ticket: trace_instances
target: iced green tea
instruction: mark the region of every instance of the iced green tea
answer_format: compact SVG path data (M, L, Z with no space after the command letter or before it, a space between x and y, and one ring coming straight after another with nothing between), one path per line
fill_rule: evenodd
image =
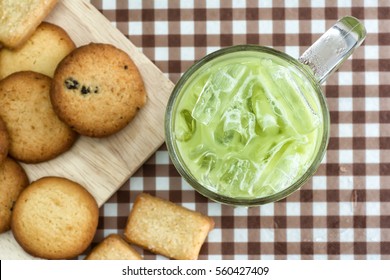
M323 136L323 115L316 85L308 79L299 67L273 53L245 50L224 54L205 63L188 77L181 87L173 108L171 119L173 147L184 169L188 172L203 186L211 191L227 197L238 198L259 198L277 193L289 187L305 173L312 164L317 155Z

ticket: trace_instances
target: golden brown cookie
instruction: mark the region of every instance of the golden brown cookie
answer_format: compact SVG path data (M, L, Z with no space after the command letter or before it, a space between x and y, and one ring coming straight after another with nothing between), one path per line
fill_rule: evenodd
M96 201L88 191L82 186L77 183L65 178L55 177L44 177L32 183L21 193L14 206L11 224L12 231L16 240L26 252L37 257L49 259L67 259L76 257L80 254L89 246L92 241L98 225L99 210Z
M35 163L49 160L68 150L76 140L77 134L67 125L58 118L53 109L51 104L49 95L51 79L45 75L29 71L12 74L0 81L0 114L7 126L8 132L10 136L10 145L9 154L16 159L28 163Z
M142 258L140 254L129 244L124 240L117 234L111 234L105 238L105 239L92 249L92 250L85 259L88 260L141 260Z
M4 232L10 229L11 221L11 216L14 204L22 190L29 184L28 178L24 170L17 162L12 159L7 157L1 165L0 163L0 233Z
M9 148L9 135L5 124L1 117L0 118L0 165L3 163L7 156Z
M197 259L201 248L209 232L214 226L214 221L209 217L205 216L198 212L192 211L168 201L143 193L138 195L129 216L124 233L126 240L154 252L168 257L173 259L188 260Z
M57 66L60 61L75 48L75 44L65 31L60 27L50 23L45 22L41 23L33 34L22 47L15 49L10 49L4 48L0 50L0 79L1 79L13 73L21 71L34 71L52 77Z
M51 99L54 109L61 119L82 135L97 137L104 137L115 133L122 129L133 119L137 112L146 103L146 96L143 81L137 68L127 53L109 44L102 44L92 43L76 49L61 61L54 74L51 92Z
M10 48L15 48L20 46L28 39L45 17L49 14L56 4L58 0L32 0L26 1L4 0L0 0L0 43Z

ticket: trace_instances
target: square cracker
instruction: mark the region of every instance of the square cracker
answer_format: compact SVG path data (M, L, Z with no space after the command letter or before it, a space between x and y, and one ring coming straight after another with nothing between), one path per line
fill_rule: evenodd
M31 0L27 1L5 0L0 0L0 43L9 48L16 48L22 45L33 33L38 26L52 10L58 1L59 0Z
M92 251L87 255L86 260L142 260L141 255L129 244L124 240L117 234L111 234L105 238L105 239L92 249Z
M205 216L198 212L192 211L166 200L143 193L137 196L137 197L128 219L124 234L125 238L130 242L145 248L155 253L160 254L173 259L186 260L190 260L197 259L201 248L209 232L214 226L214 221L209 217Z

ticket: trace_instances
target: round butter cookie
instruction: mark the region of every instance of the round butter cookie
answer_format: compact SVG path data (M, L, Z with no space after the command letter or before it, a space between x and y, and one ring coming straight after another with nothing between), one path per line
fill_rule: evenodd
M51 89L51 99L54 109L60 118L80 134L93 137L103 137L111 135L122 129L133 119L137 112L146 103L146 95L143 81L137 68L129 56L123 51L109 44L91 43L77 48L61 61L55 72Z
M58 26L47 22L43 22L38 27L33 34L22 47L15 49L4 48L0 50L0 79L16 72L29 70L41 73L51 77L53 76L55 69L60 61L76 47L74 43L65 30Z
M77 138L77 134L67 125L58 118L53 109L50 99L49 94L51 82L51 78L39 73L27 71L12 74L0 81L0 115L6 124L10 139L9 155L18 160L27 163L37 163L52 159L70 148Z
M4 122L0 116L0 165L2 164L7 156L9 147L9 135Z
M99 210L96 202L92 195L82 186L77 183L65 178L55 177L44 177L29 185L20 195L14 206L11 223L11 227L14 237L23 249L28 253L34 256L47 259L68 259L73 258L84 252L92 241L97 228L99 215Z
M11 221L11 217L14 204L22 190L29 184L28 178L24 170L19 163L8 157L4 161L0 166L0 234L10 229Z

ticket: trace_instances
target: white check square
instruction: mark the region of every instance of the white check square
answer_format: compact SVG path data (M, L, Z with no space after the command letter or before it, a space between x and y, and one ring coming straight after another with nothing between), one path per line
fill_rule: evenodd
M373 71L366 71L365 74L365 84L368 85L378 85L379 83L379 72Z
M340 228L339 235L340 238L340 242L353 242L354 240L354 230L351 228Z
M340 189L349 190L353 189L354 185L353 176L339 176L339 184Z
M154 1L154 8L157 9L167 9L168 7L168 0L157 0L159 1Z
M192 0L186 0L184 1L179 1L180 5L180 8L183 9L193 9L194 7L194 1Z
M287 203L286 204L286 212L287 216L299 216L301 212L300 206L301 204L297 202L289 202Z
M327 188L327 180L326 176L314 176L313 175L312 180L313 189L319 190L323 190Z
M236 241L243 242L248 242L248 229L244 228L235 228L234 231L234 238Z
M214 228L208 235L208 242L221 242L222 240L222 233L221 229L217 228Z
M314 228L313 231L313 241L316 242L327 242L327 229L325 228Z
M327 214L327 203L323 202L314 202L312 206L313 208L313 216L326 216Z
M110 203L108 202L104 204L103 213L104 211L104 216L109 217L117 217L118 215L118 208L116 203Z
M181 60L185 60L194 61L195 59L195 51L194 47L181 47Z
M287 242L300 242L301 240L301 230L298 228L288 228L290 229L286 229L286 238Z
M246 6L246 1L244 0L236 0L232 1L232 7L235 8L245 8Z
M299 28L299 21L297 20L286 20L285 23L285 32L289 34L298 34L300 29Z
M134 176L130 178L130 182L129 187L130 187L132 191L143 191L144 187L144 177Z
M364 48L364 53L365 59L378 59L379 57L379 46L367 45L366 45L362 48Z
M169 29L168 22L166 21L155 21L154 23L155 33L161 35L165 35L169 34Z
M352 85L353 83L353 77L352 72L345 72L341 71L337 74L339 74L339 85Z
M378 228L367 228L366 231L366 240L369 240L371 242L378 242L382 240L381 237L381 230Z
M131 9L142 9L142 0L130 0L132 1L128 1L128 8ZM101 3L110 2L117 2L115 1L104 1Z
M169 51L168 47L156 47L155 50L155 60L160 61L168 61L169 59Z
M323 20L312 20L311 23L311 32L315 34L321 34L325 33L326 29L325 21ZM315 0L314 2L316 2Z
M366 155L366 163L373 164L379 164L380 162L380 151L378 150L370 149L372 150L367 150L365 151Z
M272 34L273 32L273 25L271 20L259 20L258 23L259 31L260 35L263 34Z
M380 203L378 202L366 202L366 215L369 216L379 216L381 212L380 209Z
M340 7L351 7L352 5L352 0L338 0L337 2L337 6Z
M367 19L363 21L363 23L365 27L368 34L373 33L378 33L379 22L376 18L375 20L369 19L369 20Z
M195 26L193 21L181 21L180 24L180 30L181 34L193 35L195 32Z
M102 9L105 10L115 10L116 8L116 1L102 1Z
M353 163L353 151L351 150L339 150L339 163L349 164Z
M339 209L339 215L342 216L349 216L353 215L353 202L349 201L343 201L338 203Z
M289 55L295 58L299 57L300 55L300 50L298 46L286 46L285 48L285 52Z
M352 137L353 135L353 125L351 124L345 123L341 123L338 125L339 131L339 137Z
M246 22L247 21L236 20L232 22L234 23L233 24L232 26L234 35L235 34L246 34L247 27Z
M349 112L353 110L353 102L352 98L348 97L340 97L339 100L338 104L339 106L339 111L345 111Z
M207 0L209 1L205 1L206 5L206 8L213 9L219 8L220 6L220 1L218 0Z
M368 137L379 137L380 135L380 125L377 123L366 123L365 126L365 136Z
M143 34L142 27L142 22L138 21L131 21L133 22L129 22L128 25L129 35L141 35Z
M270 228L264 228L260 229L260 241L263 242L274 242L275 240L275 230Z
M220 21L207 21L206 24L206 30L207 34L215 35L220 34Z
M369 175L365 177L366 179L365 181L366 185L366 189L380 189L380 176L371 176Z
M156 186L158 186L158 189L161 190L168 190L170 189L169 178L170 177L165 177L159 176L155 178L156 182Z
M368 111L379 111L380 107L379 97L366 97L365 100L365 110Z
M169 155L167 151L157 151L155 154L156 164L169 164Z

